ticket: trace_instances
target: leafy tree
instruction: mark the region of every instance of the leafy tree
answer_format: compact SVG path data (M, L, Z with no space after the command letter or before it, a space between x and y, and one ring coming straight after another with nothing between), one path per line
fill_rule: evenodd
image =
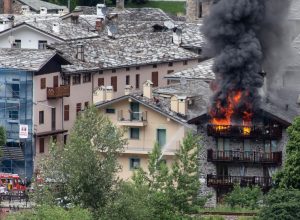
M259 208L259 202L263 199L263 195L261 189L258 187L251 187L253 188L247 187L243 187L243 188L238 185L236 185L231 193L228 194L225 198L225 203L229 205L232 208L240 207L245 208L255 209Z
M6 132L4 127L2 126L0 126L0 146L2 146L6 145Z
M42 220L40 219L47 220L51 220L55 219L62 220L92 220L92 216L90 212L87 210L76 207L68 210L61 208L63 207L55 206L40 206L31 211L19 212L8 216L7 220Z
M35 200L39 203L49 200L54 202L53 198L61 198L61 203L65 204L69 203L91 209L95 216L99 216L105 206L114 196L115 192L115 188L119 181L116 175L120 167L117 162L119 154L123 149L123 145L127 142L123 138L123 132L114 126L108 119L98 112L95 107L91 107L78 117L72 130L70 136L68 143L63 147L59 147L54 145L49 155L41 164L41 171L45 183L38 192ZM46 200L44 195L47 195Z
M292 125L287 129L289 139L287 144L286 147L286 158L284 164L283 169L276 174L274 180L275 178L276 185L282 188L289 188L300 189L300 117L296 117Z
M151 198L151 206L154 211L154 217L162 219L171 219L182 218L188 214L199 212L199 208L205 204L206 198L199 197L199 190L200 186L198 170L199 170L198 157L198 153L200 149L200 138L189 133L184 140L175 156L175 161L170 171L164 162L160 160L161 158L161 150L157 144L155 146L152 152L149 156L149 160L148 173L144 171L140 170L134 178L135 184L149 186L149 195Z
M286 190L288 189L275 189L269 192L264 205L259 214L259 219L262 220L293 220L300 219L300 191L298 190L292 189Z

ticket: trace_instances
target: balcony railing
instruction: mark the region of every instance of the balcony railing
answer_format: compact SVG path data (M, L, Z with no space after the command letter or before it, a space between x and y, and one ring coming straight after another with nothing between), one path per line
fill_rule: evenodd
M282 136L282 129L279 125L267 126L251 126L229 125L218 125L208 124L207 127L207 132L208 136L221 137L233 137L252 138L256 138L275 139L280 139Z
M146 125L147 125L147 113L146 111L142 112L133 112L130 110L126 111L120 110L118 112L118 124L120 125L127 126L131 126L142 127Z
M241 187L252 186L258 186L266 190L271 188L272 186L272 178L270 177L249 176L221 176L209 174L207 176L207 185L208 187L225 188L232 187L235 185L240 185Z
M61 86L52 88L48 87L47 90L47 99L53 99L65 97L69 97L70 95L70 86L68 85L65 85Z
M207 150L207 161L210 162L232 162L253 163L257 163L274 164L281 165L282 161L282 152L271 152L267 153L267 152L246 151L235 151L231 150L219 151L215 151L211 149Z

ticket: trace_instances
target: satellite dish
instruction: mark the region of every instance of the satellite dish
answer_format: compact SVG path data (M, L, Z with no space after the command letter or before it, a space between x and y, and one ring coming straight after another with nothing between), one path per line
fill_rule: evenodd
M13 36L9 36L8 38L8 42L12 45L14 42L15 44L15 37Z
M164 24L164 26L168 28L170 30L174 28L175 26L175 24L171 21L165 21Z

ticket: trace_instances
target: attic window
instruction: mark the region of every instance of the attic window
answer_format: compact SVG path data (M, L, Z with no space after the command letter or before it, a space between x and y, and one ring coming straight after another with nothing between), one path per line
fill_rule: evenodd
M157 64L153 64L153 68L157 68Z
M184 62L183 60L183 65L187 65L188 63L188 61L186 59Z
M130 71L130 68L128 67L127 66L126 71Z
M116 73L116 69L112 69L112 73Z
M140 67L138 66L137 65L136 70L140 70Z

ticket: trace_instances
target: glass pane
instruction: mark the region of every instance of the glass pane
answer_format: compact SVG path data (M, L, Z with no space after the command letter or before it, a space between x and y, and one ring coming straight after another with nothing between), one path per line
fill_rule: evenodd
M164 146L166 143L166 129L158 129L157 132L157 142L160 147Z

